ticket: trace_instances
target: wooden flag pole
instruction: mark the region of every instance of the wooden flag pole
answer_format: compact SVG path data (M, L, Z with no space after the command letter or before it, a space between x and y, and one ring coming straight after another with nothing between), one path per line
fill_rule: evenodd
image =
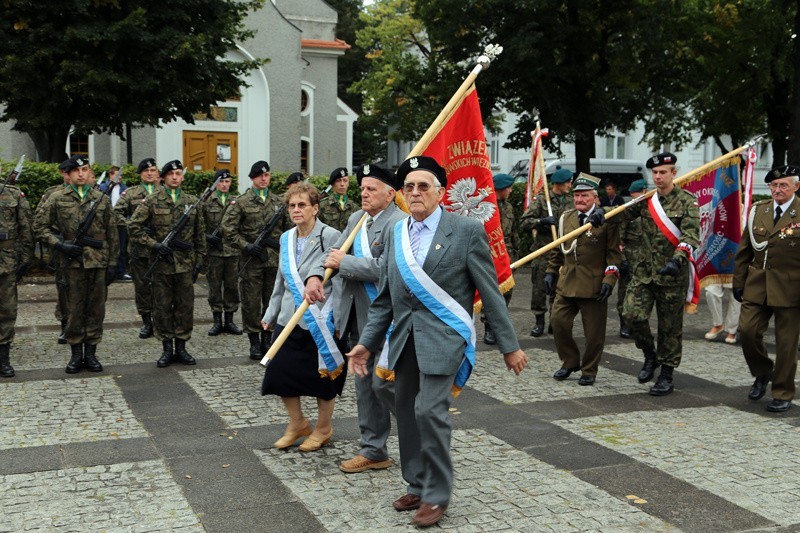
M536 146L539 156L536 162L540 168L542 178L544 181L543 188L549 217L553 217L553 213L545 169L543 156L541 152L542 148L540 132L541 132L540 122L537 116L535 133L537 148ZM558 238L555 224L550 226L553 240Z

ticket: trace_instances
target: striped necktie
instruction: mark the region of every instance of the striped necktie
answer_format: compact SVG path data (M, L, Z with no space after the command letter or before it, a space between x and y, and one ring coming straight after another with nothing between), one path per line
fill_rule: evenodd
M411 249L414 256L416 258L418 253L420 242L420 237L419 235L425 223L416 221L412 223L409 236Z

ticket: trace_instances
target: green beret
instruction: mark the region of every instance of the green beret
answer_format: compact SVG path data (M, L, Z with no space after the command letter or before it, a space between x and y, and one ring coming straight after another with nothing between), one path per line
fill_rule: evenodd
M556 184L564 183L571 180L573 176L573 172L565 168L559 168L556 172L551 175L551 183Z
M494 174L493 178L494 186L495 190L501 190L512 186L514 182L514 178L508 174L502 173Z
M637 179L631 183L628 189L629 192L641 192L648 187L647 182L643 179Z

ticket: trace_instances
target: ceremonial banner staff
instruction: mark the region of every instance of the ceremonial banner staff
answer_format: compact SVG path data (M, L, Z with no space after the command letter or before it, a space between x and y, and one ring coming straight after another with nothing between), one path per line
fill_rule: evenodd
M531 133L533 138L533 159L534 164L529 169L529 179L538 177L543 180L543 187L548 214L548 216L553 217L553 212L550 197L549 190L542 151L542 146L541 137L548 135L549 131L541 129L538 113L534 110L537 113L535 118L536 124L536 130ZM558 238L555 224L550 226L552 237L554 241ZM534 183L534 190L537 183Z

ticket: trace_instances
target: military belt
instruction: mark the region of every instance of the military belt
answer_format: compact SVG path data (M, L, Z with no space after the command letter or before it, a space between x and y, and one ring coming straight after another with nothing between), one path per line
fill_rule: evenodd
M14 248L16 241L15 237L10 239L8 239L0 240L0 249L5 249Z

